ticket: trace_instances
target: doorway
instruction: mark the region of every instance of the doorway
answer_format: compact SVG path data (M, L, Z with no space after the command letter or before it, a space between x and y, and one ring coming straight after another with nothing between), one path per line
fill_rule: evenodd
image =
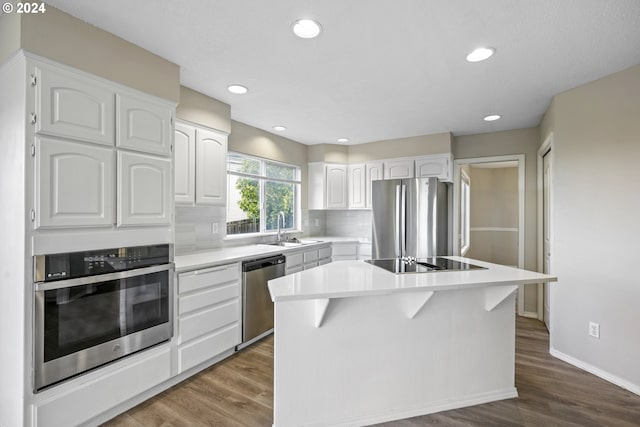
M456 160L454 169L453 204L453 254L501 264L524 268L524 208L525 162L524 155L504 156ZM531 314L525 311L525 294L524 285L518 288L517 305L518 314L536 318L536 313Z

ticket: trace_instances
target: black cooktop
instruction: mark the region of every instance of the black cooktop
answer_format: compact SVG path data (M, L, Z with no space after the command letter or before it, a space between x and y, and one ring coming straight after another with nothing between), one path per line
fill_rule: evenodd
M418 258L405 257L401 258L364 260L366 262L396 274L407 273L425 273L443 271L458 271L482 269L486 268L462 262L456 261L441 257Z

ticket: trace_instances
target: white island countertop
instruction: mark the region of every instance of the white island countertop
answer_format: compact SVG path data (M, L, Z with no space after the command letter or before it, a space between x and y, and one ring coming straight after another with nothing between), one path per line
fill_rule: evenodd
M276 302L286 301L367 296L414 292L426 292L484 287L489 286L530 284L556 281L557 277L462 257L450 256L449 259L465 262L487 268L475 270L395 274L362 261L338 261L272 280L268 284L272 300Z

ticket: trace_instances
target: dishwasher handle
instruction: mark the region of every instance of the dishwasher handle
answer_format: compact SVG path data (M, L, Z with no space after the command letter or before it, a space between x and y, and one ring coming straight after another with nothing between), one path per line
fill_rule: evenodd
M243 273L244 273L276 265L285 264L286 258L284 255L280 254L279 255L262 258L245 261L242 264L242 269Z

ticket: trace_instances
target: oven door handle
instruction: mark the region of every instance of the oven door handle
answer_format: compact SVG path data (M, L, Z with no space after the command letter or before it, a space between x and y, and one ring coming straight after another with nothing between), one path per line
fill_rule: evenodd
M174 269L174 263L165 264L129 270L116 272L84 277L50 282L35 282L35 291L37 292L68 288L76 286L94 284L98 284L105 282L130 278L158 272L166 271Z

